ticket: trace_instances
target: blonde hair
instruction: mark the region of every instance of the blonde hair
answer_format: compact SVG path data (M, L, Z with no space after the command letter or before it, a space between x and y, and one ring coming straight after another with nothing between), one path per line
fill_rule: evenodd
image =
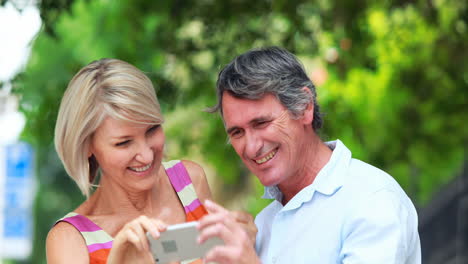
M93 62L81 69L70 82L63 96L58 114L55 130L55 148L68 174L76 183L85 196L89 197L94 182L98 173L98 164L94 156L88 157L89 147L93 134L103 121L107 117L143 124L160 124L164 122L160 110L160 106L152 84L148 77L135 67L126 62L115 59L102 59Z

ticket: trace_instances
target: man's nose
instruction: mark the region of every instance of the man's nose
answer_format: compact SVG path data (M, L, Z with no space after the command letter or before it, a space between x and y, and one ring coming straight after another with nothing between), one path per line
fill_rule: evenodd
M245 144L246 144L245 148L246 150L245 155L250 159L258 158L262 153L263 142L262 141L260 137L255 133L246 133L246 140Z

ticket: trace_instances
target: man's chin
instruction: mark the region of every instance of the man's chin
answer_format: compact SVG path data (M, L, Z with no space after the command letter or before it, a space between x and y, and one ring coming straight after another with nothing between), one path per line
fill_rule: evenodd
M270 179L266 178L262 178L258 177L258 178L260 182L263 186L268 187L274 186L278 184L275 180Z

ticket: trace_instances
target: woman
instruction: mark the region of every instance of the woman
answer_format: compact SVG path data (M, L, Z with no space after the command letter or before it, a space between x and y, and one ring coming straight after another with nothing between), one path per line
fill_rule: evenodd
M125 62L114 59L103 59L92 63L79 71L71 81L62 99L55 130L55 144L57 152L67 172L77 184L87 199L84 203L56 223L49 233L46 244L48 263L150 263L154 261L148 249L148 243L145 235L147 231L155 238L159 237L159 233L165 230L166 225L197 220L207 213L203 204L211 195L203 169L195 163L188 161L174 161L162 163L165 137L161 126L163 122L158 101L151 82L140 70ZM248 224L252 230L253 223L250 218ZM202 263L198 260L192 263Z

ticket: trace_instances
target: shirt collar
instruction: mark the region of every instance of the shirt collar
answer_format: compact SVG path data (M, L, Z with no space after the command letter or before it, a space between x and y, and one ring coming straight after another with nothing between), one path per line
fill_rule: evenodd
M338 138L337 140L324 143L331 148L333 151L330 159L324 167L320 170L312 184L306 187L297 194L288 202L287 207L293 208L297 208L303 203L311 200L314 192L316 191L325 195L332 195L344 184L344 175L351 159L351 152ZM281 203L283 195L277 186L265 186L262 198L267 199L274 199Z

